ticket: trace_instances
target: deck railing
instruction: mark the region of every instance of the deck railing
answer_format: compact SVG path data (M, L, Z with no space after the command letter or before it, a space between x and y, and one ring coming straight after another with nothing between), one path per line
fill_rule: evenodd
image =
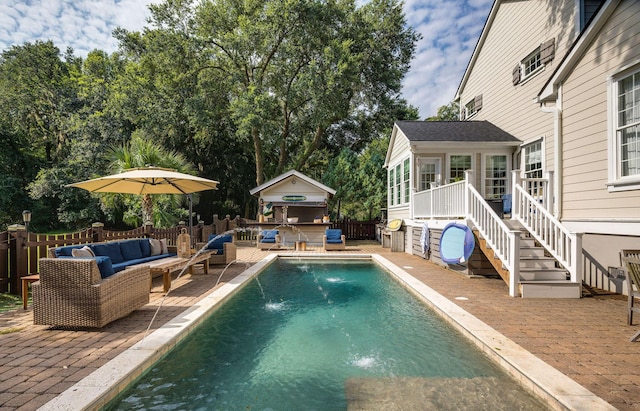
M520 233L509 228L481 196L472 183L473 172L468 170L464 181L450 184L415 193L412 202L412 218L465 218L471 220L487 243L511 274L509 281L509 293L513 296L517 295L517 284L519 280L520 240ZM581 235L568 231L553 215L553 175L549 173L543 178L521 179L519 170L514 170L512 177L512 218L520 221L536 240L570 273L571 281L582 282L582 244Z
M414 218L456 218L465 215L464 199L465 197L465 181L456 182L416 193L413 196L413 214Z

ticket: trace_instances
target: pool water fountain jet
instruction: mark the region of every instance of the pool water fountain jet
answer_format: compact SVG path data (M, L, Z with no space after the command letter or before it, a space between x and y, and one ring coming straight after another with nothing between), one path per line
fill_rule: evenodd
M229 234L234 234L238 232L244 232L245 228L234 228L236 229L228 230L212 238L197 251L191 258L191 261L207 250L208 246L219 238ZM151 327L164 303L165 300L173 289L173 281L169 289L161 299L159 304L141 340L142 342L146 338L150 331ZM219 276L214 286L214 288L218 286L219 282L229 266L237 262L237 260L233 260L224 267ZM175 280L176 281L180 279L189 266L187 263L179 273ZM204 264L208 264L207 260Z
M205 251L211 243L223 236L240 232L244 233L248 231L252 233L252 234L259 231L259 227L248 226L250 227L238 227L224 232L215 236L209 240L190 258L193 259L197 257ZM150 322L141 340L142 341L146 338L159 312L163 305L165 300L173 289L173 283L169 289L162 298ZM284 223L276 226L274 229L289 227L293 231L298 233L298 237L303 236L308 243L310 238L301 230L296 226ZM226 271L232 264L238 263L238 260L233 260L223 268L215 283L213 288L217 287ZM187 264L179 273L175 280L179 280L189 266ZM245 262L248 269L249 265L249 262ZM273 246L267 250L268 251L272 251Z

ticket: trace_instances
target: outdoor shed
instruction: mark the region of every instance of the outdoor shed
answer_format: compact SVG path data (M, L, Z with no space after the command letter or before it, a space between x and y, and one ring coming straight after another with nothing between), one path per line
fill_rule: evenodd
M295 170L291 170L250 190L250 194L259 197L258 224L263 229L279 228L285 244L292 244L297 240L301 239L311 243L321 244L325 229L331 225L329 218L327 201L335 195L335 190Z

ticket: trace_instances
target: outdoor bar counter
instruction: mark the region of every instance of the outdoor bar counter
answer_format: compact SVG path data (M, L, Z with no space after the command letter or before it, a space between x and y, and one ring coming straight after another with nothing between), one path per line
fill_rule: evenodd
M310 222L286 223L273 221L258 223L256 225L262 230L278 229L281 237L282 244L289 247L295 247L297 241L304 241L308 244L313 245L322 245L323 241L323 237L326 229L331 228L332 224L331 222L322 222L318 223Z

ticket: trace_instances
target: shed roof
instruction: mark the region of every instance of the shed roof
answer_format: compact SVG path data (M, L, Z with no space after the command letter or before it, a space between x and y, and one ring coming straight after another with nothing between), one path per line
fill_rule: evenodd
M397 121L396 125L410 141L454 142L497 142L512 143L516 146L522 142L512 135L487 121Z
M290 170L266 182L261 185L250 190L250 195L258 195L264 190L286 179L294 176L304 181L305 181L323 191L327 192L331 196L335 195L336 191L333 189L301 173L296 170Z

